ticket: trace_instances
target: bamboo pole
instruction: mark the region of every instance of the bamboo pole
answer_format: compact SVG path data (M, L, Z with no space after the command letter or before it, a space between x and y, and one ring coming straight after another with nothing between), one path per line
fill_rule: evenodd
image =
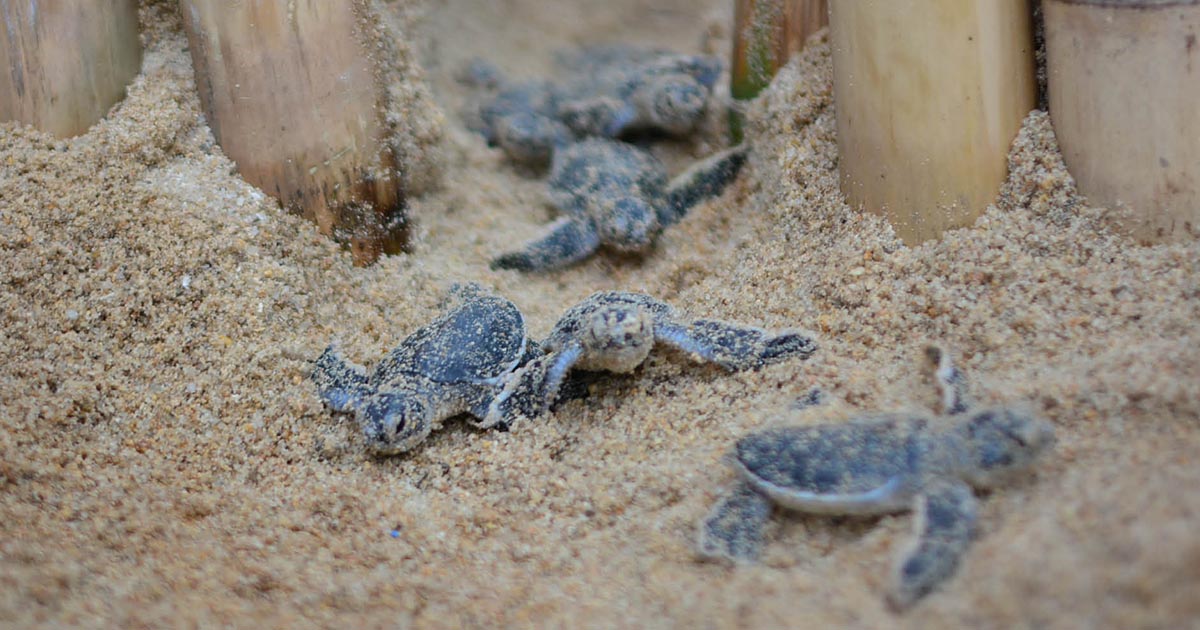
M786 64L792 54L802 49L808 37L828 24L828 0L735 0L733 46L731 69L731 95L736 100L748 100L754 98L771 80L779 69ZM735 143L741 141L742 123L739 112L734 107L730 113L730 121Z
M141 48L138 33L137 0L0 0L0 113L0 121L20 121L61 138L79 135L102 118L110 108L124 97L126 87L140 70Z
M407 242L405 199L384 123L387 96L378 65L381 47L373 45L374 29L365 1L297 2L290 0L251 0L235 3L218 0L181 0L200 97L206 117L219 143L246 180L279 199L285 207L316 222L321 232L350 247L356 266L371 264L382 253L400 253Z
M1105 0L1049 0L1044 4L1051 116L1065 162L1081 191L1093 204L1126 208L1119 220L1134 238L1144 243L1175 242L1200 237L1200 0Z
M1022 120L1037 103L1030 10L1027 0L927 0L917 3L888 0L832 0L830 16L841 186L849 204L888 217L905 244L915 244L938 236L946 229L970 225L995 197L1007 172L1006 156Z

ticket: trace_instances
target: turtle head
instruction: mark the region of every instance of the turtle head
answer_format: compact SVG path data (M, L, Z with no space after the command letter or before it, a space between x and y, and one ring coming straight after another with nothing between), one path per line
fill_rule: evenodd
M603 370L619 373L630 373L646 359L655 343L653 315L645 309L633 304L612 304L597 310L590 315L582 332L582 342L587 357L579 364L586 369Z
M640 88L633 98L644 118L651 127L673 134L683 134L693 129L704 113L707 103L709 90L702 84L687 74L679 73L657 77Z
M1050 449L1055 441L1053 427L1027 410L1019 407L999 407L972 413L959 427L968 447L964 473L966 480L977 488L988 488L997 485L1018 472L1029 468L1042 453Z
M620 251L637 253L642 252L649 248L661 230L655 208L643 198L636 196L621 196L609 202L596 219L596 226L602 243Z
M363 430L368 449L379 455L392 455L407 451L421 441L430 433L432 426L432 405L425 397L411 392L401 393L380 393L373 396L359 412L359 420Z
M555 148L569 141L570 135L564 125L546 116L531 112L521 111L501 117L495 122L495 132L496 142L511 159L530 164L541 164L549 161Z

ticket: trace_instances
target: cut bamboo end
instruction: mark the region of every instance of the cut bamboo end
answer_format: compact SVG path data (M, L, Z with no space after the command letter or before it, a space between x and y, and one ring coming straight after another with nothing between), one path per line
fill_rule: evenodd
M801 50L807 38L828 24L828 0L735 0L734 15L734 35L731 65L731 96L739 100L752 99L768 85L778 70L786 64L792 54ZM736 143L741 140L741 121L736 111L731 111L731 124Z
M105 115L112 106L124 98L126 87L140 70L141 48L138 31L137 0L0 0L0 19L4 20L0 33L0 121L19 121L61 138L80 135Z
M217 0L181 0L202 107L219 144L236 165L244 179L279 199L285 207L316 222L321 232L350 247L355 265L369 265L383 253L399 253L408 244L405 199L384 120L387 96L374 55L372 24L365 1L293 3L287 0L230 3Z
M1200 0L1127 0L1085 1L1049 0L1044 4L1051 117L1064 160L1080 191L1094 204L1125 209L1117 221L1137 240L1144 243L1180 242L1200 236Z
M906 245L939 237L947 229L970 225L995 198L1007 173L1006 155L1024 117L1036 106L1036 86L1030 9L1027 0L928 0L918 4L886 0L832 0L830 18L841 187L849 205L888 217Z

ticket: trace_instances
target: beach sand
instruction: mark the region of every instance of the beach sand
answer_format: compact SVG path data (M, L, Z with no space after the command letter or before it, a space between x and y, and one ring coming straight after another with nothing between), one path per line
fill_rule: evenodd
M347 254L241 179L216 145L200 113L184 39L171 1L144 6L146 63L124 102L85 135L64 142L7 122L0 129L0 574L0 626L650 627L1175 628L1200 625L1200 243L1141 248L1113 229L1112 213L1080 199L1062 164L1046 114L1031 113L1010 154L1011 175L998 200L974 225L916 247L903 247L884 220L848 209L839 193L828 46L819 37L748 111L752 160L735 185L664 232L654 253L639 260L605 253L568 270L540 275L488 271L487 262L550 219L540 182L465 130L458 112L469 93L451 77L471 55L485 55L518 77L547 72L550 52L568 45L613 40L727 54L729 2L570 2L450 0L427 7L405 2L384 3L425 70L398 90L412 95L414 152L431 156L405 175L429 191L412 201L414 251L359 270ZM1057 427L1058 445L1032 475L983 497L980 535L954 577L903 616L884 605L893 556L910 535L911 518L835 519L780 514L772 521L763 563L735 568L695 559L696 524L735 476L721 458L739 435L764 425L841 419L864 410L929 407L936 396L918 367L920 348L932 340L953 349L982 404L1025 401ZM352 419L325 412L307 378L312 361L333 338L358 362L371 363L436 313L447 285L477 280L515 301L539 338L564 309L597 289L645 290L694 315L814 331L822 347L812 358L733 375L663 351L632 375L604 378L548 416L496 433L453 419L411 454L383 459L368 456ZM675 169L722 146L717 112L703 134L654 148ZM817 385L834 398L828 407L789 412L791 403Z

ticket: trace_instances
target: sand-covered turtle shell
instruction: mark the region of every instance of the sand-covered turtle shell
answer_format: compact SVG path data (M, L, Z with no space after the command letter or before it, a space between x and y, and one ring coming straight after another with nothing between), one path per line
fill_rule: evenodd
M738 441L735 450L736 462L751 485L780 505L815 513L877 513L904 508L920 489L921 475L931 443L925 420L897 414L884 414L836 425L776 427L755 432Z
M665 166L649 153L627 144L604 139L589 139L570 145L556 154L547 184L554 204L566 212L585 213L588 203L602 208L607 200L638 196L655 206L663 202L668 180Z
M404 373L416 373L437 383L485 383L495 381L513 369L525 353L527 341L524 318L512 302L499 296L479 296L468 301L415 332L382 360L372 376L372 381L379 383Z

